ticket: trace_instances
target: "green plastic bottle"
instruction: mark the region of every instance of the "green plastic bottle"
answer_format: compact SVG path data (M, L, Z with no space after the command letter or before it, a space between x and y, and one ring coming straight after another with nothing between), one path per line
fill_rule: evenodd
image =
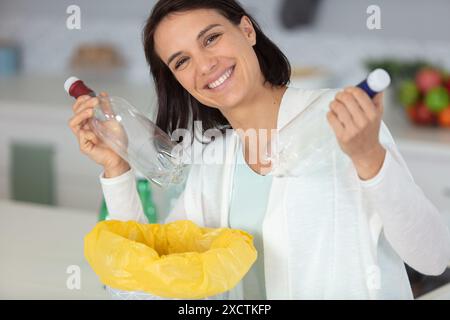
M157 223L157 217L156 210L152 197L151 189L150 184L148 180L144 178L139 178L137 181L137 185L138 193L140 197L144 213L147 219L150 224L155 223Z
M108 211L105 200L106 199L102 198L102 201L98 217L98 221L108 220Z
M157 223L157 214L155 205L153 201L150 183L147 179L140 175L136 174L137 179L136 182L137 189L142 205L144 213L149 223ZM99 212L98 221L109 220L109 215L105 200L103 197Z

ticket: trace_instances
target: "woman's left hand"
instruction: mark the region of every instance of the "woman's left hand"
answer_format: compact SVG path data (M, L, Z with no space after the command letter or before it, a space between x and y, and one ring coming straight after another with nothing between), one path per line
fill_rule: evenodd
M383 103L383 93L379 93L372 99L361 89L357 87L347 87L336 95L334 100L330 104L330 110L327 114L327 119L335 134L338 142L341 148L351 159L361 179L366 180L372 178L378 173L384 161L386 151L379 142L379 132L384 108Z

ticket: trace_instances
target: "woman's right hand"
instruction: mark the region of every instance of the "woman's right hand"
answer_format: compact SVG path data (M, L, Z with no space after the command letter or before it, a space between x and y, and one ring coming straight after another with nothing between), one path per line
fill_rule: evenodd
M69 126L74 134L77 138L79 145L80 151L98 164L104 167L104 172L105 178L109 178L121 175L130 169L129 164L115 152L110 148L93 132L88 123L89 119L93 117L94 107L99 104L99 100L97 97L93 97L86 95L78 97L72 108L74 114L69 121ZM107 97L106 93L102 92L99 96Z

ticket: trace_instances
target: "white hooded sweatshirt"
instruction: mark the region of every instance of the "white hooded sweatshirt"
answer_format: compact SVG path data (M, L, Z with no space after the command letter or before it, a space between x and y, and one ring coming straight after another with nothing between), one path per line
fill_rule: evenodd
M263 226L264 262L267 299L413 299L412 292L403 262L421 273L435 275L442 273L450 262L450 233L443 217L415 183L386 126L382 122L379 138L387 153L382 167L375 177L364 181L360 179L349 157L342 152L337 143L319 171L299 177L273 177ZM205 156L214 157L214 152L225 152L226 163L192 165L184 190L165 222L188 218L201 226L214 227L228 227L228 215L236 152L240 141L237 133L232 131L210 143L202 150ZM133 170L118 177L107 179L101 174L100 178L105 199L112 219L146 221L137 192ZM288 87L281 101L277 126L281 128L324 90L307 90ZM238 285L229 292L229 299L242 299L242 287ZM328 111L328 104L339 90L330 90L320 107Z

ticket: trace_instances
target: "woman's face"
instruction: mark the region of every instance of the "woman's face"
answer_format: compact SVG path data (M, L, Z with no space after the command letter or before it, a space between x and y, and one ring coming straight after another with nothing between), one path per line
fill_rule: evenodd
M256 42L256 34L248 17L244 16L239 26L235 26L215 10L199 9L169 15L160 23L155 33L155 48L158 55L170 69L181 85L194 97L200 102L208 106L227 109L237 105L258 85L263 83L263 78L256 55L252 47Z

